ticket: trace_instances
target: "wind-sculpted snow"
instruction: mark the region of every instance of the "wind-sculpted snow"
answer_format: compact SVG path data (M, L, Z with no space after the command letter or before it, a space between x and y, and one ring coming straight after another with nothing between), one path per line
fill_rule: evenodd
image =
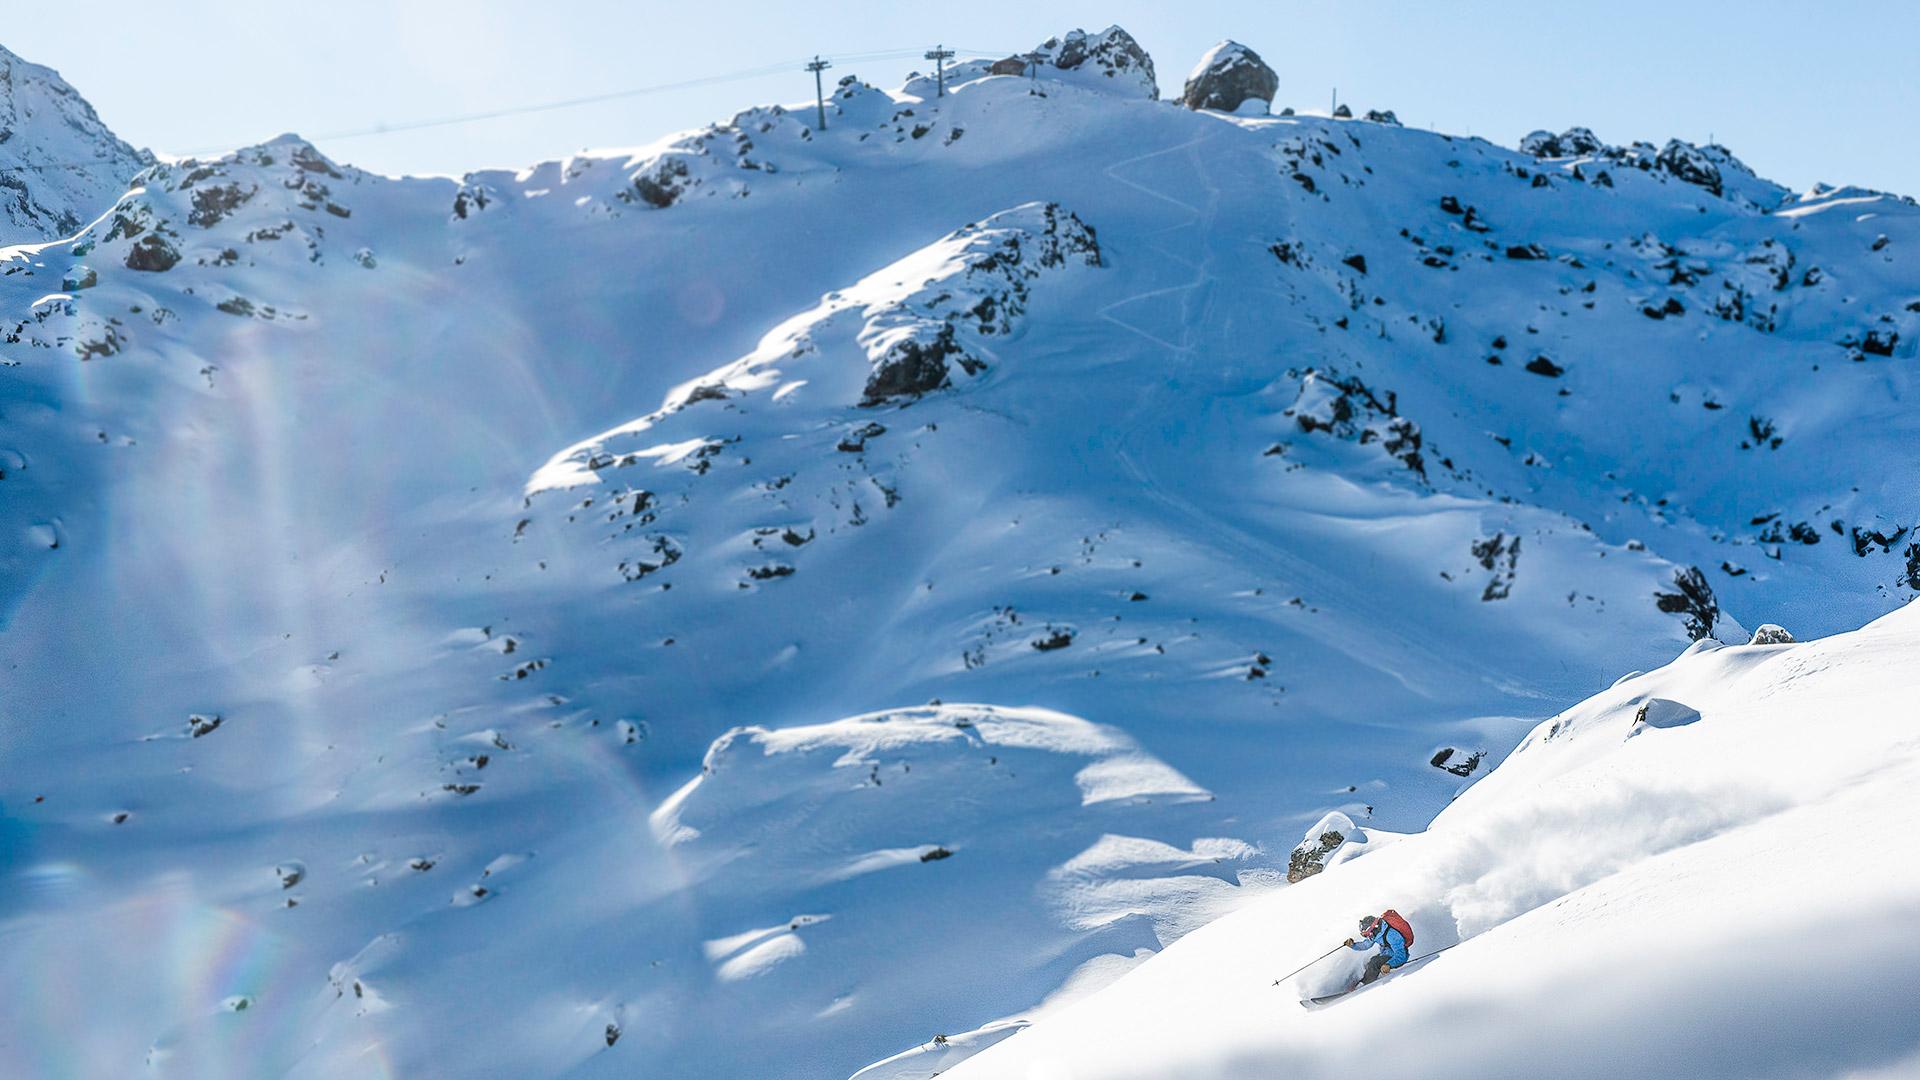
M1546 158L1376 120L1201 113L1150 99L1138 44L1113 31L1060 37L1039 66L969 63L891 91L844 81L819 132L809 107L769 106L643 147L452 178L377 178L293 139L152 170L69 240L6 249L0 273L0 665L8 767L6 896L0 1072L105 1075L842 1075L917 1046L890 1069L928 1069L1059 1010L1256 898L1330 895L1378 871L1405 861L1388 903L1459 932L1514 933L1567 897L1785 814L1820 733L1769 752L1770 785L1608 781L1469 817L1479 793L1603 743L1627 765L1727 726L1699 687L1624 683L1604 712L1537 721L1623 670L1654 667L1692 640L1774 620L1806 638L1881 614L1920 590L1919 508L1899 462L1911 443L1920 215L1902 198L1838 187L1777 202L1720 155L1605 154L1596 138ZM1610 814L1622 827L1570 856L1526 834L1536 811L1551 837ZM1810 676L1817 648L1699 648L1698 669L1773 650ZM1457 843L1401 840L1452 801ZM1722 195L1680 174L1718 168Z

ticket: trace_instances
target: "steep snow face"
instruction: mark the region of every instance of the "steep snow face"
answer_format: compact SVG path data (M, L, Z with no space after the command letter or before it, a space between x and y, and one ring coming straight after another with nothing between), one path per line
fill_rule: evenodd
M1196 932L1114 984L942 1074L955 1077L1346 1076L1365 1074L1439 1078L1536 1075L1604 1078L1629 1073L1723 1078L1905 1076L1920 1064L1920 1035L1906 1019L1920 987L1920 946L1898 933L1881 933L1920 907L1920 871L1885 845L1920 828L1920 759L1913 736L1920 605L1912 605L1861 630L1803 644L1725 646L1702 641L1665 668L1631 677L1540 725L1500 768L1443 812L1425 832L1350 861ZM1293 999L1346 985L1359 959L1345 951L1285 985L1273 980L1352 933L1353 915L1396 906L1415 928L1415 954L1447 952L1321 1011L1300 1011Z
M843 82L817 132L807 111L768 107L642 148L448 180L384 180L327 160L296 139L157 169L70 241L11 248L0 266L0 618L7 744L10 839L1 979L28 988L58 969L97 1020L75 1051L67 998L0 1015L7 1065L27 1075L65 1054L86 1074L337 1075L379 1066L399 1074L839 1076L893 1056L896 1075L989 1042L1040 1001L1058 1009L1209 919L1280 887L1310 826L1301 894L1377 863L1547 714L1603 679L1764 617L1814 634L1912 595L1914 490L1889 462L1909 445L1916 216L1903 200L1840 189L1766 212L1660 169L1548 159L1381 123L1196 113L1045 65L1036 80L963 70L946 98ZM1655 725L1635 743L1705 728Z
M152 160L151 155L128 146L101 122L90 104L52 69L27 62L0 47L0 243L18 243L69 236L123 191L131 177Z

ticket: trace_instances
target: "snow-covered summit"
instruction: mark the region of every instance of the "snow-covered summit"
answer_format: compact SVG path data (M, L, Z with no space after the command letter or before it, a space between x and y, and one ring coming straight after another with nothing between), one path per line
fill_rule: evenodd
M153 160L150 154L127 145L100 121L92 106L53 69L28 62L0 47L0 234L0 243L19 243L69 236L122 192L133 175Z

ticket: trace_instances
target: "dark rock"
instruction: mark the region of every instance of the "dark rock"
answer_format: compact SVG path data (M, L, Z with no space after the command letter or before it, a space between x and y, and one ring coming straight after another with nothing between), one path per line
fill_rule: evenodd
M684 159L678 156L662 155L645 164L630 177L635 192L641 200L651 206L664 209L674 204L692 184L689 169Z
M1187 79L1183 89L1182 104L1193 110L1209 109L1226 112L1236 112L1246 101L1255 99L1269 105L1278 87L1278 76L1253 50L1232 41L1222 41L1207 53Z
M1346 842L1346 835L1336 830L1327 830L1316 839L1307 841L1296 847L1290 855L1287 879L1290 884L1321 873L1325 868L1325 858Z
M953 852L943 846L935 846L922 853L919 858L922 863L943 860L952 856Z
M1454 747L1445 747L1433 755L1429 762L1431 766L1461 777L1471 776L1483 761L1485 754L1480 750L1464 752Z
M1074 631L1069 628L1050 628L1046 636L1034 639L1030 643L1032 648L1041 652L1057 650L1069 646L1074 639Z
M1363 118L1368 121L1393 126L1402 126L1400 121L1392 110L1368 110Z
M198 188L193 191L188 223L202 227L210 227L223 219L251 199L257 191L257 187L243 189L236 183Z
M1363 274L1368 273L1367 261L1363 254L1355 254L1347 257L1342 260L1344 264Z
M1043 55L1043 62L1062 71L1074 71L1084 68L1099 72L1109 79L1122 80L1138 85L1146 98L1158 100L1158 83L1151 58L1132 36L1119 26L1111 26L1096 36L1077 29L1059 38L1050 38L1035 50Z
M188 727L192 738L199 738L211 733L222 725L223 719L219 714L212 715L190 714L188 721Z
M1688 634L1692 640L1699 640L1710 636L1719 614L1717 601L1703 573L1696 566L1674 570L1673 579L1674 593L1655 591L1656 605L1660 611L1683 616Z
M1353 115L1350 108L1344 104L1340 104L1335 109L1332 115L1337 119L1351 119Z
M1505 250L1506 258L1519 260L1544 260L1549 258L1549 254L1544 248L1537 244L1530 243L1522 245L1509 245Z
M1670 141L1654 160L1656 167L1683 181L1702 187L1717 196L1723 194L1723 176L1717 163L1700 148L1678 139Z
M1756 629L1750 639L1749 644L1756 645L1770 645L1791 643L1795 640L1789 632L1777 624L1768 623L1762 625Z
M962 354L962 350L955 339L953 325L945 324L927 341L907 337L893 345L876 365L864 389L863 405L874 406L894 398L916 396L946 387L950 383L946 358Z
M1563 374L1565 369L1545 356L1541 354L1529 361L1525 368L1529 372L1543 376L1556 378Z

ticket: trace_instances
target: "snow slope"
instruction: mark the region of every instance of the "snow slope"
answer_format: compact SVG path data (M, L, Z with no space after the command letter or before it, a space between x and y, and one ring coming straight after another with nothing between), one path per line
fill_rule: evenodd
M12 243L68 237L124 190L130 177L152 161L152 155L129 146L102 123L91 106L52 69L28 62L0 47L0 242Z
M1859 630L1798 644L1728 646L1703 640L1659 670L1636 675L1540 724L1504 764L1441 813L1427 830L1258 902L1194 933L1109 987L943 1074L957 1078L1186 1076L1605 1077L1636 1075L1743 1078L1909 1076L1920 1066L1920 1036L1911 1023L1920 947L1898 930L1920 907L1920 873L1899 853L1919 824L1920 743L1915 738L1920 606L1910 605ZM1419 954L1448 946L1446 954L1321 1011L1299 1010L1293 999L1343 981L1359 960L1346 952L1282 986L1272 980L1351 933L1352 915L1391 906L1410 917ZM1657 727L1639 716L1681 702L1691 711L1685 724Z
M1912 478L1888 466L1911 442L1915 207L1848 188L1789 198L1715 148L1555 147L1547 158L1381 122L1195 113L1146 95L1129 38L1061 37L1034 79L960 64L942 100L924 78L891 92L843 80L821 134L802 110L770 106L644 147L451 180L381 178L329 160L292 135L214 160L157 164L70 240L9 248L0 267L0 723L5 729L0 984L31 1006L0 1016L0 1062L24 1074L289 1075L843 1076L882 1060L954 1059L958 1032L1073 1001L1208 921L1282 888L1303 829L1346 818L1327 881L1376 865L1546 715L1615 674L1762 618L1821 633L1885 613L1915 592Z

